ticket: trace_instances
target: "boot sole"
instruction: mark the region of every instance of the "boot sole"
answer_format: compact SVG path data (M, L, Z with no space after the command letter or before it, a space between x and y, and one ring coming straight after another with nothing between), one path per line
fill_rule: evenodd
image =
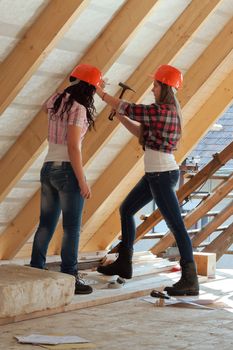
M131 276L127 275L114 273L110 273L103 271L102 271L101 267L98 267L97 270L97 272L107 276L115 276L115 275L120 277L124 279L130 279L132 278L132 274Z
M94 291L92 290L93 291L80 292L80 291L73 294L77 295L81 295L90 294Z
M167 294L170 296L195 296L199 295L199 291L189 291L173 292L175 293L167 291Z

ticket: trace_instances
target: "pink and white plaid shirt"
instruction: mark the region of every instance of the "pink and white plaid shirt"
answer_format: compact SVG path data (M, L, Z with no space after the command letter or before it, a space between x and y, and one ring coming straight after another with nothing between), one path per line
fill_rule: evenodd
M48 140L50 143L66 145L67 143L67 133L68 125L73 125L77 126L81 128L81 140L83 140L85 134L88 128L88 123L86 113L86 108L82 105L75 101L72 106L68 114L65 112L62 119L60 118L59 114L63 107L65 102L68 98L69 94L66 94L62 101L58 111L55 115L52 110L54 103L56 99L59 95L59 93L56 93L49 98L46 103L45 106L48 112Z

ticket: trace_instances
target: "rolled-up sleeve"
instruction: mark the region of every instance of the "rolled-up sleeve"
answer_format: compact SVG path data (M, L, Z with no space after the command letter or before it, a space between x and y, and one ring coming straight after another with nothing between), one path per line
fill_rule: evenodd
M129 103L125 101L121 100L123 101L120 101L117 111L119 114L123 115L127 115L126 112L126 110L129 105Z
M133 103L129 103L125 101L121 101L119 104L117 111L119 114L127 116L131 119L136 121L140 123L149 123L150 115L150 111L152 107L151 105L137 104ZM155 109L154 106L153 109Z

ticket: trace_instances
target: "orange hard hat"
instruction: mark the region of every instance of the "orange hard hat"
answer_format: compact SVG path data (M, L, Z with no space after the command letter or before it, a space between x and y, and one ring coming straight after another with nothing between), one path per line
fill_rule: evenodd
M176 68L170 65L162 65L158 67L154 74L154 80L156 80L173 87L177 89L178 89L182 86L183 78L182 72Z
M78 79L86 82L96 87L100 85L103 80L102 79L102 74L100 70L96 67L88 64L78 64L71 73L70 76L74 77Z

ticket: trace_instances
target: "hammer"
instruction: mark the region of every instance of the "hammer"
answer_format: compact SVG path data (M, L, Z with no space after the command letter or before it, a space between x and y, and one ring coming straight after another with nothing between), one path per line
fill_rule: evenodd
M121 82L118 84L122 89L122 90L120 94L119 99L123 99L122 98L126 90L130 90L134 92L135 92L134 90L127 85ZM115 116L116 112L115 110L112 110L108 118L108 119L112 121L114 116Z

